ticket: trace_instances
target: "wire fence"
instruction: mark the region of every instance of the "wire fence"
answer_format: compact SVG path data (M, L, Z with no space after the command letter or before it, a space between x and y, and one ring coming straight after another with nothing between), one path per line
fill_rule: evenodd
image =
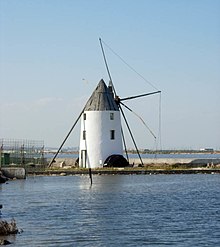
M32 166L37 165L43 165L47 162L44 156L44 141L33 140L15 139L0 139L0 166L7 166L16 165L23 166L23 167L28 165Z

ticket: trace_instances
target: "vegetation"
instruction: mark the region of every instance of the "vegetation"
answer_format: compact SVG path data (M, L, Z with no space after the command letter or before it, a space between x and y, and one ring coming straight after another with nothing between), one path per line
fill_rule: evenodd
M3 221L5 220L0 220L0 235L5 235L16 234L18 233L18 229L16 223L14 219L12 219L11 222Z

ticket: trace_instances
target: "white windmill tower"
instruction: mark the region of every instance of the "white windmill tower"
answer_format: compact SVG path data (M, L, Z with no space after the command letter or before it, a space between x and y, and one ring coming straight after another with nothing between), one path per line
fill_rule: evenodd
M81 118L80 148L79 155L79 166L85 168L92 168L103 167L106 159L112 155L123 155L123 150L121 128L121 122L119 108L114 99L114 93L113 95L111 84L107 87L104 81L101 80L86 104Z

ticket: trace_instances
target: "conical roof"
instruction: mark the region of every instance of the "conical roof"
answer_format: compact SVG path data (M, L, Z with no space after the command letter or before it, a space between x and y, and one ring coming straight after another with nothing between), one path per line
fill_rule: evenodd
M117 104L115 103L113 94L109 88L106 85L103 79L101 79L101 80L94 91L91 96L87 102L84 110L87 111L118 111L119 109Z

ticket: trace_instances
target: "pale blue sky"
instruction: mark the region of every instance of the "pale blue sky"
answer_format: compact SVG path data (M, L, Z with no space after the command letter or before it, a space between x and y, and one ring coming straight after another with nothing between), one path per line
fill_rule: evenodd
M62 0L39 0L35 1L27 0L0 0L0 125L0 138L8 138L44 140L46 146L59 146L68 131L101 78L108 82L108 78L105 68L98 39L101 38L130 65L134 68L157 88L162 90L162 115L161 136L162 148L196 148L211 147L220 149L220 15L220 0L212 0L92 0ZM113 81L118 93L122 97L148 92L155 90L118 59L109 49L105 47L107 57ZM158 134L158 112L159 96L156 95L127 102L128 106L141 116L154 132ZM143 125L136 117L125 111L139 147L144 148L153 148L155 141ZM79 141L79 125L67 141L67 146L77 146ZM133 147L128 139L128 146Z

